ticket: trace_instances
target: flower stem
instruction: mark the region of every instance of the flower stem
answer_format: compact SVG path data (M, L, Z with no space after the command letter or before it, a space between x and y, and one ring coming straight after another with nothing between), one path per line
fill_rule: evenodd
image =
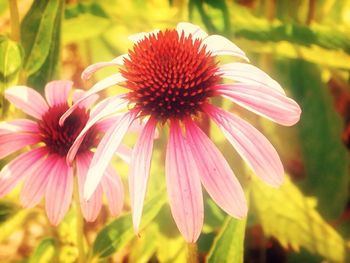
M20 31L19 14L18 9L17 0L9 0L9 5L11 21L11 38L15 41L19 42L20 40Z
M188 243L187 246L187 262L190 263L197 263L199 262L198 257L198 253L197 244L195 243Z
M78 257L78 263L85 263L84 241L84 223L82 213L80 207L80 201L79 194L78 181L77 176L75 176L74 189L74 198L76 209L76 223L77 237Z

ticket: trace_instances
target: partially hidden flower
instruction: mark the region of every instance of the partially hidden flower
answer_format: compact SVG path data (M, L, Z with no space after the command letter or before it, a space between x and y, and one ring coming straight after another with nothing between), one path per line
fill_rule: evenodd
M195 242L200 234L203 223L203 201L201 184L218 205L231 216L241 218L247 215L247 206L243 190L223 155L195 122L196 118L206 115L216 123L228 140L255 173L267 183L273 186L278 186L283 182L284 170L277 152L267 139L249 123L239 117L228 112L213 104L211 98L221 96L253 112L280 124L288 126L295 124L300 118L301 110L295 101L287 97L280 85L265 73L251 64L239 62L228 63L223 65L219 64L218 56L232 56L245 61L249 61L244 52L228 39L219 35L209 35L197 26L189 23L179 23L175 30L156 31L134 35L130 38L134 43L133 48L126 54L120 56L109 62L102 62L89 66L82 74L83 79L88 79L95 71L106 66L118 66L121 71L98 82L62 116L61 124L86 98L108 87L118 84L128 89L123 98L128 102L128 109L119 122L109 129L101 141L91 162L84 190L84 198L90 198L97 186L116 149L120 144L130 125L139 117L149 117L133 150L130 168L129 185L134 228L138 232L149 174L153 145L153 138L157 124L169 125L169 138L166 151L166 184L172 215L180 231L188 242ZM222 85L223 79L232 81Z
M100 120L86 132L83 137L77 137L84 128L88 120L94 119L104 105L104 100L89 112L88 108L96 99L97 94L84 101L67 119L63 126L59 126L59 120L62 114L68 110L69 106L67 101L73 82L60 80L49 82L45 87L45 93L46 101L37 91L25 86L16 86L5 90L5 97L18 108L33 118L29 119L22 119L0 122L0 158L3 158L27 146L32 146L31 150L21 154L4 166L0 173L0 198L10 192L20 181L25 180L20 195L21 204L26 208L35 207L45 195L45 208L49 221L54 225L59 224L68 210L72 199L73 187L73 176L77 176L80 195L80 204L83 216L88 221L94 221L98 215L102 205L102 194L105 193L108 201L111 214L116 215L120 213L122 209L124 196L122 183L118 175L110 165L105 168L103 179L96 185L96 189L88 202L82 198L84 185L88 169L94 154L92 150L98 143L100 133L106 131L110 124L117 121L116 117ZM80 90L76 90L73 95L73 102L79 99L84 92ZM75 151L69 151L74 141L80 141L79 147L75 147ZM127 148L123 148L118 149L127 157ZM68 155L72 156L70 164L65 161ZM74 175L74 167L76 167L76 172Z

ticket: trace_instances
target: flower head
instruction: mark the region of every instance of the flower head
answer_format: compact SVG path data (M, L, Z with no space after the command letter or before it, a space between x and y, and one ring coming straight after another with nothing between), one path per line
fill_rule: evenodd
M51 223L57 225L63 218L69 208L71 202L73 189L73 167L66 163L67 156L71 156L70 163L76 165L80 195L83 195L83 187L90 162L93 156L92 148L97 146L100 133L105 131L112 119L102 120L91 126L83 137L78 137L88 121L92 118L99 109L99 104L90 112L87 107L97 99L93 97L82 104L69 116L63 126L58 125L61 115L69 109L67 99L73 83L69 81L52 81L46 85L45 90L46 100L33 89L23 86L18 86L7 89L5 95L7 99L35 119L19 119L0 123L0 158L3 158L29 145L34 145L33 149L21 154L5 166L0 173L0 196L4 196L13 189L20 180L24 179L24 184L21 193L21 202L24 207L32 207L38 204L44 195L46 200L46 212ZM104 178L99 184L90 201L86 202L81 196L80 202L84 218L89 221L95 220L102 205L102 193L105 192L108 200L110 209L112 214L118 214L121 210L123 202L123 188L119 177L111 167L107 167ZM76 90L73 96L73 102L83 95L82 91ZM75 141L79 143L73 153L70 149ZM113 118L113 122L117 119Z
M282 125L294 125L299 119L301 111L297 103L286 96L280 85L261 70L247 63L237 62L221 65L218 56L226 55L249 61L244 52L226 38L218 35L209 36L197 26L187 23L180 23L175 30L157 31L130 36L135 45L127 54L120 56L109 62L102 62L90 66L83 72L82 77L87 80L96 70L106 66L120 66L120 72L96 83L61 119L61 123L88 97L105 88L118 84L128 89L123 98L129 103L129 109L117 123L109 129L98 146L87 176L84 192L86 198L90 197L101 177L95 175L104 171L131 123L137 118L145 116L149 117L133 150L130 169L129 182L134 228L138 231L148 179L153 146L153 138L157 123L169 125L169 139L166 152L166 182L172 214L179 229L189 243L196 241L201 231L203 220L203 212L202 185L221 208L234 217L240 218L246 216L247 208L244 193L232 170L220 151L195 122L195 118L205 115L214 121L237 151L257 175L272 186L278 186L282 183L284 170L276 150L262 134L246 121L214 105L211 101L211 97L222 96L241 106ZM223 79L232 80L230 84L222 84Z

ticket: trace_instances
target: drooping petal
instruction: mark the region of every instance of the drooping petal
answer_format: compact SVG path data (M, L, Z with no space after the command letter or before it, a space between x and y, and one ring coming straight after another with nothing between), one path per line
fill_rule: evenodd
M185 37L187 37L191 34L193 38L193 39L200 38L198 39L203 39L207 37L209 35L198 26L191 23L185 22L180 22L179 24L178 22L176 29L179 35L181 36L182 32L184 33Z
M11 191L21 179L31 174L33 167L35 167L36 163L40 162L41 158L46 154L46 150L43 148L38 148L31 151L22 154L17 157L5 166L2 169L0 173L0 197L2 197Z
M55 168L50 172L49 181L46 190L45 197L46 199L45 204L45 208L49 221L54 225L58 225L65 215L69 208L72 199L73 187L73 172L71 167L67 166L64 158L60 158L56 160Z
M275 149L274 148L264 135L247 122L236 116L211 105L206 105L205 110L208 114L217 124L223 132L225 136L230 142L241 156L258 176L267 183L276 187L282 184L284 176L284 170L280 159Z
M187 242L195 242L198 238L202 229L204 213L203 208L203 200L199 172L193 155L188 144L185 140L182 135L181 129L177 121L171 121L170 134L166 152L166 176L167 190L172 214L175 220L177 226Z
M117 123L109 129L102 139L97 148L94 156L91 162L86 181L84 188L84 198L89 199L92 194L95 190L97 186L100 182L103 175L105 171L115 152L119 146L131 123L135 119L136 113L131 111L127 113L121 118L120 122Z
M17 120L10 121L6 121L0 122L0 136L2 135L14 133L38 133L39 129L37 123L33 121L26 119L15 119Z
M156 29L150 32L140 32L129 36L128 39L133 42L136 43L142 40L147 37L151 36L152 35L156 35L160 30L158 29Z
M89 66L82 72L81 77L83 80L87 80L90 79L93 74L97 71L105 67L112 66L118 66L123 65L123 62L124 58L128 58L128 54L124 54L117 57L111 61L105 62L100 62L93 64Z
M79 190L79 194L80 204L83 216L88 222L94 222L97 217L101 209L102 205L102 189L101 184L97 186L96 190L87 202L83 197L83 188L85 183L87 171L91 162L91 160L93 155L92 151L77 155L77 162L76 160L77 168L78 184Z
M264 72L258 68L250 64L244 63L234 62L236 63L231 63L220 66L218 73L223 75L221 76L235 81L244 83L262 85L278 91L284 94L285 93L281 86L277 82Z
M95 94L107 88L122 82L126 80L125 79L121 74L115 74L105 78L98 82L85 93L83 97L82 97L73 104L61 117L59 121L59 123L61 126L65 123L64 122L68 117L76 108L80 106L80 103L87 99L94 94Z
M131 200L132 213L133 217L133 223L135 232L138 232L142 214L144 200L150 171L150 168L153 146L154 135L155 131L157 122L155 118L150 118L147 123L142 132L134 148L132 153L130 169L129 176L129 188Z
M99 96L98 94L94 94L85 99L84 101L80 102L80 107L86 108L87 110L91 106L98 100ZM75 89L73 95L72 100L73 104L75 103L81 98L85 95L86 91L79 89Z
M102 101L92 110L89 118L83 129L77 137L69 150L67 157L67 161L70 165L73 161L77 152L87 133L91 128L94 125L100 120L106 117L123 108L127 105L127 101L120 96L113 96Z
M301 112L299 105L293 100L280 92L262 85L239 83L235 84L229 84L219 85L215 88L217 93L227 98L243 107L247 108L255 113L267 118L282 125L289 126L293 125L299 121Z
M34 144L39 142L40 138L38 134L24 133L14 133L10 134L0 135L0 159L1 159L22 148L26 146Z
M36 163L31 169L31 171L26 178L24 182L20 197L21 202L24 207L29 208L33 207L38 204L44 195L45 191L49 181L49 179L56 170L55 167L57 164L57 160L56 156L49 155L46 159L42 159L36 162Z
M112 216L116 216L120 214L122 210L124 201L124 195L123 184L120 177L116 172L111 165L109 165L101 181L102 187L106 195L110 212Z
M67 103L67 101L68 95L73 85L73 81L63 80L56 80L48 83L45 87L45 96L48 103L51 107L55 105L63 104Z
M124 144L120 144L117 150L116 151L116 155L117 155L124 161L128 164L130 164L131 161L132 149L128 146Z
M37 92L35 90L25 86L17 86L9 88L5 91L5 97L18 108L37 119L41 119L41 116L48 110L48 106L43 97Z
M247 213L247 206L245 196L242 187L224 157L210 139L205 135L203 131L194 124L192 120L188 120L186 123L187 138L197 164L200 169L200 174L201 180L208 193L223 210L232 216L239 218L245 217Z
M246 61L249 62L249 60L243 50L242 50L230 40L222 36L218 35L210 35L203 40L203 45L206 45L208 51L210 51L214 56L217 55L228 55L235 56L241 58Z

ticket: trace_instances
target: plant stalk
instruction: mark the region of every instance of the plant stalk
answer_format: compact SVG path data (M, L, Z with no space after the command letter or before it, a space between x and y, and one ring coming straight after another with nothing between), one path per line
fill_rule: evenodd
M79 189L77 176L75 174L74 187L74 198L76 209L76 224L77 238L78 258L78 263L85 263L86 261L84 249L84 221L81 210L80 205Z
M13 41L19 42L20 40L20 29L19 14L17 2L17 0L9 0L10 17L11 25L11 37Z

